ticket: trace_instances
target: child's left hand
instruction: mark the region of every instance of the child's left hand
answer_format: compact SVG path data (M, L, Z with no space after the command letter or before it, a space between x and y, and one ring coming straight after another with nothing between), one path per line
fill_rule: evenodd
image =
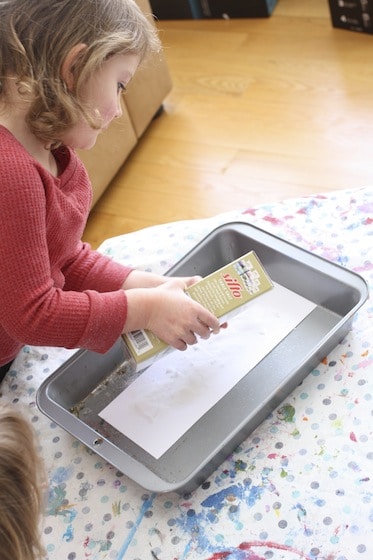
M137 270L133 270L128 276L123 284L122 289L126 290L134 288L148 288L157 287L169 281L171 277L164 276L147 272ZM196 275L191 277L182 277L181 280L183 280L186 288L194 284L203 278L200 276Z

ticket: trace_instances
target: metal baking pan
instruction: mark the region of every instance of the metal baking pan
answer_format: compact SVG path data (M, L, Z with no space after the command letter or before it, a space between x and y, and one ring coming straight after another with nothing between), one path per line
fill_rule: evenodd
M44 381L37 393L37 403L41 411L99 455L147 490L158 492L189 492L196 488L268 415L343 338L350 329L353 317L368 297L368 288L363 278L353 272L326 260L249 224L234 222L216 228L169 271L169 275L206 275L253 249L273 280L315 303L315 309L261 361L199 420L160 458L156 459L103 420L98 413L142 372L137 372L122 339L118 340L109 352L103 355L81 349Z

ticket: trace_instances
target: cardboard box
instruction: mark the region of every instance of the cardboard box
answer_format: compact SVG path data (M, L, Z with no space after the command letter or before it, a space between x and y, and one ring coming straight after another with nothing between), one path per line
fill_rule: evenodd
M278 0L176 0L151 0L151 4L154 15L159 19L190 19L213 18L222 18L226 19L235 18L269 17L273 11Z
M221 319L231 316L233 312L273 287L272 282L255 253L251 251L238 259L207 276L192 286L186 289L187 294ZM171 348L151 332L144 330L139 330L122 336L136 364L136 369L139 370L149 366L162 353Z
M373 32L373 0L329 0L329 4L333 27L372 34Z

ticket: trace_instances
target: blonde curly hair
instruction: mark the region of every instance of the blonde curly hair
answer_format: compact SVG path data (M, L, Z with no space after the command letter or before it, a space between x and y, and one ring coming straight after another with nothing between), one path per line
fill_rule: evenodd
M7 106L13 102L6 85L10 77L16 80L19 93L30 103L27 119L28 125L36 137L47 144L58 144L61 136L83 116L93 128L97 128L94 115L90 114L81 97L81 89L88 77L110 57L116 54L137 54L142 60L149 52L161 50L159 40L155 27L141 11L133 0L0 0L0 101ZM87 45L74 62L73 70L74 88L71 92L61 78L62 65L70 50L79 43Z
M37 444L33 429L24 416L18 413L10 406L0 402L0 555L2 560L37 560L45 556L40 536L40 523L44 502L42 489L46 479L43 463L37 451Z

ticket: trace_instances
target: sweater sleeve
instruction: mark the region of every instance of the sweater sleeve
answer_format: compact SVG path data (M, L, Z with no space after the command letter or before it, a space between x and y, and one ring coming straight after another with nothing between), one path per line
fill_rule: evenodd
M100 292L111 291L120 289L128 275L133 269L122 265L96 251L92 250L89 244L80 241L77 245L74 253L68 263L64 266L63 271L65 279L65 290L71 290L83 291L87 289L92 289Z
M67 185L71 184L70 178L66 185L36 167L34 160L21 154L21 162L17 157L16 150L12 149L9 159L0 165L0 209L2 217L2 233L0 237L0 318L2 327L12 339L25 344L68 347L73 348L81 347L99 352L106 352L115 342L122 332L127 317L127 301L125 292L119 288L130 271L93 251L77 240L85 224L89 196L84 194L90 187L84 171L79 171L74 183L79 186L76 191L67 192ZM67 170L70 175L76 174L76 168Z

